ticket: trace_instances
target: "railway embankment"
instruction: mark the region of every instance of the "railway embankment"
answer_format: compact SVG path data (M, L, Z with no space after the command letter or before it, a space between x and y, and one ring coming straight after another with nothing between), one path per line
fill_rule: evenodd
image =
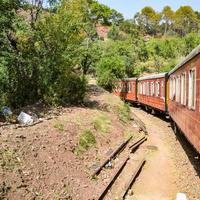
M142 135L139 131L139 127L131 121L130 111L130 107L125 104L118 98L100 88L95 85L88 85L87 96L82 104L78 106L54 108L44 108L37 105L22 109L29 113L35 113L42 119L41 123L26 127L15 125L0 126L0 199L64 199L83 200L96 198L100 193L111 176L111 174L101 174L101 179L92 177L94 172L108 156L112 154L116 148L131 136L133 140ZM111 168L114 168L114 162L111 162ZM100 180L104 183L97 186Z

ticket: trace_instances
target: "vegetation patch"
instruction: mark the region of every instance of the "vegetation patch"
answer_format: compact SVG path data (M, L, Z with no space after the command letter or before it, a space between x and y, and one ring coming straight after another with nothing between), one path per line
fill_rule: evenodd
M64 125L60 123L58 123L54 125L54 128L58 129L61 133L62 132L64 131Z
M86 151L90 148L96 144L96 139L94 135L91 130L86 130L80 135L79 140L79 144L75 151L76 154L78 155Z
M97 131L99 131L103 134L104 134L108 133L112 125L111 126L111 121L108 115L104 114L106 113L101 113L94 121L93 123L94 127Z
M131 118L130 115L130 106L128 104L124 104L124 105L119 107L118 109L118 113L120 121L124 122L122 123L127 123L130 119Z
M3 169L11 171L15 171L19 169L21 166L21 161L20 159L14 151L10 149L0 149L0 165Z

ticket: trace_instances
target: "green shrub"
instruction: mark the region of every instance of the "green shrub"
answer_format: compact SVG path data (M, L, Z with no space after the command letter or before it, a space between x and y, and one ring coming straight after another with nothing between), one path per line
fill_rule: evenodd
M99 115L101 116L96 117L96 118L93 123L94 124L94 128L99 131L103 134L108 133L111 127L111 121L107 115L103 114Z
M124 122L122 123L127 123L130 119L131 118L130 115L130 106L128 104L124 104L124 105L119 107L118 110L119 117L120 121Z
M96 142L95 136L93 134L90 130L86 130L80 135L79 140L79 151L82 152L87 150L95 144Z
M54 128L55 128L59 130L61 132L65 131L64 130L64 125L60 123L56 124L55 123Z
M97 78L98 84L109 91L111 91L113 87L113 81L116 79L124 78L125 74L125 64L123 58L120 56L112 56L110 57L106 57L101 59L101 60L97 66Z
M86 79L75 74L71 74L69 75L62 75L56 82L51 85L47 86L49 87L47 92L44 97L44 100L49 103L52 104L66 105L67 104L78 104L82 102L85 95L86 89Z

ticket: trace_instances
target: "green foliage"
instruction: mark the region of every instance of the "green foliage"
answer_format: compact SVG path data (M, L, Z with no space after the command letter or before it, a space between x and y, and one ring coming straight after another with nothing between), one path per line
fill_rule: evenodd
M198 31L200 22L199 13L194 11L190 6L182 6L175 11L172 10L170 6L165 6L162 11L163 12L157 12L151 7L146 6L148 7L145 7L139 12L134 16L135 24L138 28L141 31L145 34L148 34L153 36L170 35L175 35L182 36L182 37L189 33Z
M124 77L125 75L125 64L123 58L120 56L115 55L117 56L112 55L114 56L109 56L101 59L97 66L97 70L98 84L108 90L111 91L113 86L113 80L120 79Z
M163 39L152 39L148 41L146 46L147 48L148 56L148 60L144 62L141 62L141 66L143 66L147 69L151 69L156 71L159 72L169 71L173 68L174 68L177 63L197 46L199 45L200 41L200 35L196 33L191 33L182 38L174 37Z
M80 135L79 140L79 145L78 149L79 153L83 152L87 150L91 147L95 145L96 144L96 140L94 135L93 134L90 130L86 130Z
M58 123L54 125L54 128L58 129L61 133L62 132L64 131L64 125L60 123Z
M101 115L97 116L93 123L94 124L94 128L99 131L103 134L104 134L108 133L111 127L111 121L107 115L103 113Z
M10 149L6 149L2 148L1 150L0 148L0 165L2 168L3 169L11 171L15 171L19 169L21 166L21 161L14 150Z
M113 24L109 32L108 33L108 38L113 39L111 40L116 40L120 39L120 35L119 28L114 24Z
M119 107L118 112L119 118L121 122L126 123L130 120L130 106L128 104L124 104L124 105Z
M115 10L110 8L107 6L103 4L100 4L98 1L94 0L87 0L89 4L90 12L90 18L96 22L102 22L103 24L110 25L111 23L115 23L118 24L123 21L123 15Z

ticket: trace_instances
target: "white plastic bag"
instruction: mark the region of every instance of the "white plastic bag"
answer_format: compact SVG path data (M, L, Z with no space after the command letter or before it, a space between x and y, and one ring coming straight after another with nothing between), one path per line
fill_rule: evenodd
M187 200L186 194L182 193L177 193L177 195L176 200Z
M19 123L24 124L32 124L33 122L33 120L31 116L23 112L21 112L17 119L19 122Z

